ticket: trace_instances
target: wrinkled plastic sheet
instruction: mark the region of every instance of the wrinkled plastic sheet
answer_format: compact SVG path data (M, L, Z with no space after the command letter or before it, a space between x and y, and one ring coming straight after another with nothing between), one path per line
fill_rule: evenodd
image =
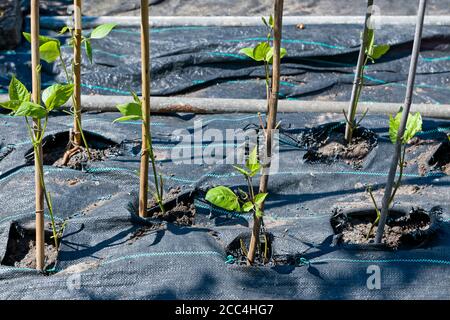
M226 246L240 234L248 230L252 223L248 216L230 214L211 208L200 195L195 200L197 210L196 225L184 228L167 222L164 228L149 233L134 241L129 238L142 226L134 216L138 183L140 122L110 124L117 114L86 114L83 120L85 129L122 144L123 155L100 162L92 162L81 171L44 166L45 178L52 197L57 221L69 218L62 242L55 274L46 277L33 270L0 266L0 299L293 299L448 299L450 288L447 281L450 264L450 178L438 171L430 171L422 177L414 160L429 148L429 144L414 145L408 153L404 184L414 186L415 192L400 192L394 206L419 206L428 210L439 204L443 209L441 230L428 246L417 249L393 251L354 251L331 245L333 234L330 221L333 208L348 208L361 205L371 206L364 186L371 183L378 192L384 187L393 147L388 138L387 117L368 116L362 124L379 135L377 145L358 170L340 161L329 164L308 164L303 159L306 150L294 141L306 127L333 121L342 121L342 115L281 114L280 154L279 171L270 178L265 220L266 227L274 236L273 248L276 255L297 254L303 258L304 265L248 268L227 264ZM178 186L184 191L206 190L214 184L245 188L245 183L229 164L191 164L177 165L171 161L169 155L177 146L175 129L184 129L192 133L195 121L201 121L205 129L227 130L259 124L257 115L181 115L153 116L152 123L158 166L164 176L166 189ZM22 119L1 116L0 121L0 151L4 156L0 162L0 255L4 255L10 224L14 221L24 224L34 220L33 167L25 165L24 155L31 149ZM425 140L442 141L450 128L450 122L425 119L423 132L418 136ZM50 119L47 135L69 130L73 121L68 116L55 116ZM381 267L381 290L369 290L366 285L370 264ZM206 141L192 148L204 150L212 141Z
M264 67L239 53L241 48L255 45L264 39L267 31L262 27L188 27L154 28L151 33L151 94L157 96L168 96L181 95L212 98L265 98ZM359 48L361 25L307 25L303 31L293 26L285 26L283 32L283 45L289 53L282 61L282 79L280 93L281 99L349 101ZM82 89L84 94L127 95L130 89L140 92L140 36L139 29L119 27L106 39L93 41L94 61L92 65L83 56L82 77ZM365 76L365 88L360 99L365 101L401 103L404 99L414 31L414 26L384 26L376 32L377 43L389 43L392 47L389 53L374 64L368 63ZM450 34L447 26L426 26L419 62L414 99L416 103L450 104L448 83L450 68ZM30 48L28 43L24 43L14 51L0 51L0 92L6 93L10 78L14 73L30 87ZM58 62L52 65L43 63L42 85L47 86L57 81L66 81ZM72 49L65 44L62 51L69 66ZM56 36L55 31L42 30L43 34Z

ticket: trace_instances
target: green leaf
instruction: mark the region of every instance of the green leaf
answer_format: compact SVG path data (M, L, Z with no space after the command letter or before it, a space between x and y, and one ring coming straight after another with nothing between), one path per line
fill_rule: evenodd
M246 47L248 48L244 48L239 51L239 53L241 53L249 57L254 60L254 58L253 54L254 48Z
M92 48L90 40L86 40L84 43L85 51L88 58L91 64L92 64L93 60Z
M10 100L15 100L23 102L26 101L30 101L31 95L23 83L18 80L15 76L13 76L10 82L9 89L9 96Z
M413 115L409 114L408 117L406 126L404 134L402 140L402 144L408 143L416 134L422 130L422 122L423 124L422 118L419 112L418 112ZM390 116L390 121L389 134L391 142L394 144L397 142L397 137L402 117L402 110L394 117Z
M248 176L249 174L247 171L237 166L234 166L233 164L233 168L245 176Z
M258 159L258 150L256 146L249 155L248 160L247 158L246 166L250 172L250 176L254 176L259 170L260 169L260 165Z
M242 206L242 211L245 212L250 212L254 207L253 203L249 201L245 203Z
M136 116L142 119L142 112L141 105L137 103L133 102L130 103L122 104L116 106L117 108L123 116Z
M266 198L268 194L269 193L261 193L256 195L254 201L257 206L258 206L262 205Z
M55 61L59 58L60 54L60 48L58 44L54 41L50 41L41 45L39 50L40 52L40 58L48 63L51 63Z
M269 25L272 29L274 26L274 19L272 13L269 18Z
M273 48L270 48L269 52L267 54L265 59L268 63L272 64L273 62ZM280 51L280 59L281 59L287 54L287 50L285 48L281 48Z
M42 94L42 99L45 105L48 112L49 112L63 105L70 99L73 94L74 86L73 84L61 85L63 84L55 84L45 89Z
M241 210L238 197L232 190L227 187L223 186L219 186L209 190L206 195L205 199L209 202L218 207L230 211L236 211L240 212Z
M58 47L60 47L60 42L58 39L45 36L40 35L39 38L39 45L41 46L46 43L48 42L52 42L52 41L57 43ZM29 33L23 32L23 34L26 40L31 43L31 34Z
M23 101L15 100L10 100L12 101L8 101L0 103L0 107L6 109L14 111L16 111L19 107L22 102Z
M387 53L390 49L390 45L384 44L386 45L376 45L374 46L370 55L370 57L373 59L371 60L376 60L380 58Z
M269 44L266 42L261 42L254 48L253 53L253 59L256 61L265 61L267 54L270 50L271 49Z
M72 29L70 27L66 26L65 26L60 30L59 34L61 35L65 35L64 34L69 31L70 33Z
M107 36L117 24L113 23L107 23L109 24L104 24L97 27L93 30L90 36L91 39L101 39Z
M403 143L405 144L413 138L418 132L422 131L422 125L423 123L421 115L418 111L413 115L409 114L408 118L405 132L403 138Z
M137 116L124 116L119 118L118 118L113 121L113 123L120 122L131 121L142 120L141 117Z
M264 212L258 208L256 208L255 213L256 217L261 218L264 216Z
M389 126L389 135L390 139L393 144L396 144L399 127L400 125L402 112L400 111L395 117L395 118L390 115Z
M264 24L268 27L270 27L269 24L264 16L262 17L261 17Z
M14 114L14 116L22 116L31 117L36 119L40 119L45 117L47 115L47 111L45 108L38 104L32 103L34 102L22 102L21 104Z

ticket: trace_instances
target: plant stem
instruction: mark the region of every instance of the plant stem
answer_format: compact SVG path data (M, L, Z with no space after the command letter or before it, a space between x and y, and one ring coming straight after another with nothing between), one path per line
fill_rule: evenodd
M274 44L272 76L272 86L268 106L269 104L269 110L266 133L266 161L268 162L263 164L263 173L260 180L259 193L266 193L267 191L271 157L272 157L273 131L276 125L280 77L280 59L282 31L283 0L274 0ZM262 218L258 217L254 213L254 220L252 233L247 260L247 265L252 265L254 262L256 251L258 244ZM264 202L259 209L262 211L264 210Z
M394 191L393 191L390 200L389 198L389 203L388 207L390 207L400 186L401 186L401 183L403 175L405 162L406 150L406 145L403 145L401 158L400 159L398 164L399 170L399 177L395 185Z
M416 74L418 59L420 51L422 34L427 0L420 0L413 48L410 67L403 113L398 132L392 161L388 176L388 178L382 203L382 210L375 240L376 243L381 243L388 214L389 207L391 200L397 168L401 154L404 134L407 122L409 116Z
M370 195L372 201L375 209L376 211L377 216L375 220L372 224L370 229L366 237L366 240L368 240L375 226L379 221L381 214L379 210L378 206L375 199L371 188L369 188L368 191Z
M351 143L353 136L354 123L356 115L357 107L362 86L362 78L363 78L365 62L367 61L365 51L367 46L368 38L368 34L369 28L368 23L372 15L371 7L373 6L374 0L367 0L367 9L361 43L357 65L357 70L355 76L348 113L348 121L346 125L345 138L347 143Z
M150 162L151 162L154 180L155 188L155 195L156 195L155 199L157 203L160 208L162 213L165 213L165 209L163 203L163 192L162 177L160 176L161 185L160 183L159 185L157 169L156 168L156 164L152 142L152 137L150 127L146 130L148 133L146 136L146 149L150 158ZM145 127L147 128L147 124L143 121Z

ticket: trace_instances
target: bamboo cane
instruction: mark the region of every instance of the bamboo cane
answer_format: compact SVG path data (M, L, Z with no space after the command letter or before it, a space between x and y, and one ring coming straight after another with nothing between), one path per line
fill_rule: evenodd
M139 211L139 215L144 218L147 214L148 184L149 158L148 142L150 129L150 68L149 64L150 62L149 39L149 9L148 0L141 0L141 65L142 87L142 113L143 117L142 132L142 147L141 152L140 175Z
M272 158L273 131L276 125L277 117L278 100L280 80L280 56L282 32L283 0L274 0L274 48L273 59L272 80L272 84L269 102L269 111L266 132L266 158L268 162L264 164L263 173L260 180L259 193L267 193L271 156ZM248 255L248 265L253 265L256 251L259 240L259 236L262 219L254 215L254 222ZM263 204L260 209L263 210Z
M420 0L413 48L410 67L405 99L401 122L398 131L393 158L392 160L384 195L382 201L382 209L375 240L376 243L381 243L388 214L390 198L391 198L396 174L401 152L402 140L405 130L412 102L412 98L416 74L418 59L420 51L421 43L426 7L426 0Z
M77 148L82 144L81 129L81 62L81 51L82 29L82 0L74 0L74 36L75 40L74 45L74 65L73 70L74 92L74 100L73 111L74 115L73 132L73 143Z
M353 130L354 120L356 115L358 99L360 86L362 82L364 70L364 62L366 58L366 54L365 49L367 47L369 26L368 25L370 19L372 15L372 11L371 7L373 6L374 0L367 0L367 9L364 26L363 34L362 34L360 50L355 75L351 97L350 104L348 108L348 118L349 122L346 124L345 137L347 143L351 143L353 136Z
M36 269L43 271L44 267L45 256L44 249L44 191L41 182L41 177L43 176L42 155L42 144L40 143L35 146L35 200L36 222ZM40 104L40 99L41 89L39 65L40 67L39 40L39 0L31 0L31 49L32 71L32 98L35 103ZM35 137L41 135L41 121L38 119L33 119L33 129Z

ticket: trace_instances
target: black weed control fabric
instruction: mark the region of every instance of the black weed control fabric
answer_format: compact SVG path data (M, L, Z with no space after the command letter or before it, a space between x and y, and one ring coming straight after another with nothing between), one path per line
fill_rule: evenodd
M393 251L358 251L332 246L333 232L329 222L334 207L345 209L371 205L364 186L372 183L377 199L386 180L392 146L387 137L387 117L367 116L363 125L378 134L378 144L357 170L341 161L328 164L308 164L302 159L306 151L295 142L306 127L342 120L341 115L281 114L282 132L280 136L280 161L278 173L271 176L265 221L266 227L274 236L273 255L298 255L298 265L247 268L228 263L225 247L252 224L250 218L213 209L198 195L195 201L197 213L194 226L184 228L168 222L159 229L134 236L144 224L134 216L138 181L136 171L139 165L139 122L111 124L117 114L85 114L84 123L86 132L94 132L121 145L121 154L101 162L92 162L81 171L45 166L45 178L52 196L57 221L68 220L54 274L45 277L34 270L0 266L0 299L181 299L408 299L425 298L448 299L450 292L449 282L450 252L450 178L438 171L429 171L423 176L418 173L417 158L433 143L443 140L450 129L450 122L425 119L423 131L419 136L425 143L410 146L407 157L408 163L404 182L407 186L400 190L395 206L420 206L428 210L437 205L443 208L441 227L433 241L423 248ZM178 186L184 191L203 190L218 184L245 188L242 178L233 171L231 165L193 164L177 165L170 161L170 154L178 147L179 129L192 133L195 121L201 121L204 130L215 129L222 133L226 130L258 125L258 117L254 115L198 116L184 114L169 116L154 116L152 121L158 165L164 176L166 189ZM25 165L25 155L30 149L23 121L2 115L0 125L0 260L5 255L10 224L16 221L22 226L34 220L33 167ZM68 130L73 122L68 116L56 116L51 118L47 136ZM371 264L381 267L381 290L369 290L366 285L368 268ZM211 143L204 143L191 147L202 154ZM187 155L185 160L194 160Z
M239 53L240 48L254 45L265 40L266 30L261 27L191 27L153 28L151 34L152 56L152 95L159 96L183 95L214 98L265 98L264 68ZM361 25L307 25L304 30L291 26L286 26L283 31L283 45L288 51L287 57L283 59L281 88L280 93L282 99L322 99L344 101L349 100L354 74L354 68L357 58ZM106 40L93 41L94 62L91 66L85 56L83 62L83 93L129 95L129 88L140 92L140 57L139 30L117 27ZM366 86L361 99L366 101L389 102L403 102L414 31L414 26L385 26L376 31L377 43L391 43L392 50L377 63L368 65L365 80ZM433 26L425 29L419 64L415 93L418 103L449 103L450 44L450 29L446 26ZM11 76L15 74L24 81L30 78L30 55L28 43L24 43L14 51L0 51L0 91L5 93ZM43 82L45 86L65 79L59 64L50 65L43 63ZM72 49L65 44L63 50L68 63ZM55 36L56 31L42 30L43 34ZM64 42L67 38L59 38Z

